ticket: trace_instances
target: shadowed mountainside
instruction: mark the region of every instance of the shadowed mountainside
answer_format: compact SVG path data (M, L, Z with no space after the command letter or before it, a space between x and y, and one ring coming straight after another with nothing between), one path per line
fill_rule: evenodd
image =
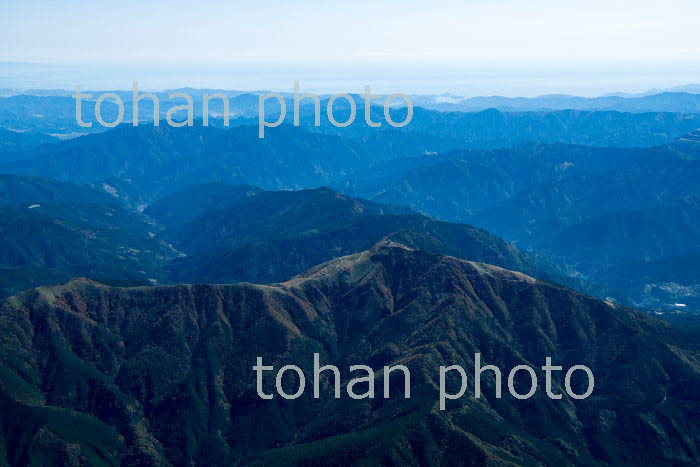
M46 464L58 459L88 460L97 465L188 465L391 464L414 465L523 465L695 464L700 457L700 401L694 388L700 383L700 366L695 354L684 346L667 325L638 312L610 304L500 268L417 251L395 243L382 243L367 251L322 264L282 285L262 286L252 284L114 288L83 280L23 293L0 304L2 326L0 386L2 414L0 451L10 465ZM494 379L485 377L483 398L474 398L471 376L466 396L449 404L445 412L437 408L437 366L460 363L471 374L474 352L506 371L523 362L539 369L547 355L565 368L579 363L591 367L596 379L594 394L586 400L548 399L541 387L532 399L494 398ZM322 379L320 400L312 398L310 390L294 402L277 397L268 401L256 397L252 367L258 355L275 368L285 364L300 365L309 376L313 352L321 353L321 361L341 367L344 388L349 364L366 364L377 370L377 384L382 383L382 365L402 363L411 370L412 397L406 400L400 392L388 399L333 399L329 379ZM265 392L274 391L274 377L264 379ZM573 390L582 393L584 382L573 378ZM555 377L554 392L563 392L561 379ZM448 387L455 391L457 381L447 378Z
M35 177L0 175L0 297L5 297L34 286L86 276L112 283L142 284L161 277L164 265L177 254L172 248L154 237L159 228L148 218L123 206L119 201L101 190L84 185Z

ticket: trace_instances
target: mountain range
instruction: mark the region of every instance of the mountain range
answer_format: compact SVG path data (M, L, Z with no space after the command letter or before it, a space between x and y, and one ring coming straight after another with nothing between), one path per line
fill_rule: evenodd
M532 98L520 97L515 98L498 96L478 97L469 98L456 101L434 103L426 106L430 108L445 111L475 112L491 108L512 112L523 111L545 111L569 109L576 110L595 110L639 113L644 112L667 112L698 113L700 109L700 92L672 92L666 91L651 94L635 96L617 95L611 95L590 98L566 95L545 95ZM697 88L689 88L688 91L697 91Z
M489 233L468 225L437 221L406 209L348 197L327 188L296 191L264 192L246 187L235 200L221 204L209 197L214 207L176 227L166 228L160 236L186 254L169 264L169 280L176 282L207 282L211 283L250 282L270 283L282 281L316 264L367 249L380 240L391 240L426 251L450 255L535 274L539 277L584 286L567 278L565 270L545 258L524 253ZM173 211L181 211L181 205L172 201L183 196L178 193L165 200ZM146 209L145 213L159 220L159 204ZM166 223L171 216L164 212Z
M468 225L437 221L406 208L378 204L346 196L327 188L293 191L265 191L257 187L232 185L221 182L194 185L150 205L141 213L109 191L85 185L26 176L0 175L0 216L4 219L1 229L0 270L7 279L0 291L7 296L48 280L55 282L85 275L113 285L190 282L226 283L243 281L272 282L282 281L318 263L368 248L378 241L389 238L432 252L447 254L531 273L588 291L597 290L569 277L566 269L545 257L524 253L491 234Z
M303 107L301 129L287 122L258 138L257 122L245 113L258 104L255 94L228 93L240 108L230 129L215 114L210 126L126 125L78 137L66 106L73 99L57 90L35 95L0 97L0 465L212 465L696 465L700 456L700 401L694 389L700 381L700 248L700 132L694 98L674 92L587 100L568 96L492 100L500 106L523 106L521 110L448 111L416 107L412 123L405 128L368 128L360 121L346 128L310 125L312 106ZM384 383L383 366L401 364L410 369L412 397L334 398L329 377L321 380L321 397L260 399L252 367L259 356L276 369L292 363L311 375L314 353L340 369L344 388L350 365L367 365L376 371L375 384ZM496 380L486 377L484 397L474 397L474 353L505 371L524 363L534 368L542 386L544 357L565 368L586 364L595 376L595 389L590 398L552 400L541 390L528 400L495 396ZM463 365L469 377L465 396L438 406L439 366ZM568 384L559 372L552 387L561 394L567 384L582 394L586 380L575 376ZM277 384L271 371L263 382L265 392L275 393ZM596 108L621 101L631 112ZM456 393L460 381L448 375L445 384ZM520 373L513 384L525 390L528 382ZM580 106L583 110L552 110L558 105ZM350 110L339 103L337 117ZM285 386L299 382L284 376ZM187 90L198 96L210 90Z
M124 125L111 131L6 154L0 153L0 173L28 174L88 183L106 182L112 185L126 182L144 198L138 202L146 203L195 183L222 180L238 184L249 184L268 189L317 187L360 172L373 173L375 165L395 159L429 155L467 148L493 148L516 147L531 141L548 144L560 143L599 146L647 147L672 142L700 126L698 116L677 114L624 114L613 112L573 112L508 114L493 110L472 114L435 112L416 110L410 129L372 129L357 124L358 130L348 130L353 137L338 135L338 128L297 128L287 125L272 129L264 139L258 141L256 127L245 125L224 129L198 125L182 128Z
M220 208L235 200L236 184L267 190L292 189L329 185L338 191L386 205L403 206L436 219L477 225L504 238L536 256L553 258L551 275L538 274L584 291L636 306L662 308L693 300L699 279L689 275L684 283L674 283L669 303L662 303L646 291L660 286L641 277L619 289L609 272L628 263L651 262L694 253L693 213L681 210L699 193L696 180L700 150L694 131L663 145L634 148L612 148L561 144L526 143L499 149L463 149L428 155L415 155L391 136L417 150L410 137L401 137L399 131L378 132L376 139L363 137L351 138L282 126L263 140L255 139L255 128L244 125L229 129L196 126L189 128L123 126L112 131L28 149L0 166L0 171L86 183L108 195L123 209L138 212L152 204L151 215L164 224L150 229L151 236L165 225L166 231L178 228L214 207L207 203L218 182L231 197L218 197ZM284 266L278 248L291 248L288 238L259 238L230 237L227 246L211 241L206 252L179 239L182 258L171 264L172 252L155 254L152 266L127 275L132 280L196 280L193 270L215 283L234 280L278 281L337 254L351 253L397 231L435 231L421 220L404 217L393 224L382 217L383 228L365 219L344 226L319 223L317 228L327 230L328 251L295 245L301 255ZM156 213L158 205L192 213L191 217L170 223ZM350 228L373 232L364 242L340 232ZM641 221L648 239L630 243L631 233L638 229ZM277 260L261 271L258 262L266 255ZM678 212L676 223L653 211ZM159 251L157 247L144 247L139 238L132 250ZM177 244L172 230L157 238ZM452 248L434 250L441 253L460 252ZM479 118L506 114L483 112ZM211 212L212 220L224 214ZM582 286L582 279L596 286ZM170 199L181 190L180 199ZM219 260L229 254L231 261ZM115 279L99 274L102 280Z
M154 238L158 228L152 220L123 206L106 192L88 186L33 177L0 174L0 296L4 297L34 286L87 275L111 283L148 283L148 279L158 279L165 263L178 255L171 246Z
M700 383L700 366L695 352L666 325L641 313L598 300L505 269L414 250L395 242L383 242L366 251L324 263L282 284L267 286L253 284L115 288L84 280L26 292L0 304L3 327L0 384L3 419L0 449L9 464L89 463L93 465L300 465L375 464L430 465L537 464L556 465L662 464L691 465L698 457L699 403L694 387ZM506 369L525 362L538 368L545 354L561 365L587 364L595 374L596 396L586 400L551 400L540 392L533 399L494 398L496 380L486 378L483 398L475 399L471 385L465 397L451 403L445 412L437 408L437 366L459 363L471 372L473 353L480 352L487 362ZM292 402L278 397L266 402L256 396L252 366L257 355L276 368L292 362L309 372L313 353L340 368L362 363L376 369L381 382L383 364L405 364L411 371L412 398L333 399L328 380L323 381L319 400L306 395ZM563 392L561 379L555 377L554 391ZM582 383L574 379L574 388L580 393Z

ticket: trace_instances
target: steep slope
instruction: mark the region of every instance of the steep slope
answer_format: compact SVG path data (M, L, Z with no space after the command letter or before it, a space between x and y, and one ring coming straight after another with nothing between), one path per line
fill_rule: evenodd
M76 460L100 459L100 464L197 465L481 465L536 464L547 465L696 464L700 456L700 401L694 389L700 382L700 364L664 324L645 315L499 268L416 251L395 243L325 263L288 282L273 287L253 285L112 288L84 280L28 292L0 304L2 326L0 388L2 395L1 452L9 465L44 462L70 454ZM592 369L597 383L592 397L584 400L547 398L542 390L524 402L507 395L494 398L494 379L486 378L483 398L475 399L471 379L464 397L450 403L444 412L437 407L438 365L460 364L471 374L476 351L487 361L507 371L518 363L540 368L546 355L565 368L584 363ZM276 368L288 363L298 365L310 376L313 351L341 369L344 388L349 364L366 364L377 370L377 382L381 385L383 364L405 364L411 371L411 399L393 393L389 399L333 399L329 380L323 379L319 400L307 392L297 400L261 400L256 394L253 367L257 355ZM561 378L555 372L553 391L563 393ZM274 378L264 377L264 391L274 391ZM583 382L573 378L573 389L583 393ZM452 390L458 381L447 379ZM18 417L26 421L19 430Z
M82 276L88 276L111 282L144 283L149 279L162 278L164 264L177 254L170 246L153 237L158 229L150 219L122 207L117 200L103 191L88 186L34 177L0 175L0 297L4 297L35 286Z
M124 219L119 223L111 223L112 219L128 213L112 207L96 205L43 205L37 209L16 208L0 206L0 275L10 280L0 280L0 296L4 297L33 286L76 277L87 276L109 282L141 283L162 278L162 271L168 260L177 254L171 247L133 228L142 226L133 224Z
M686 196L700 193L700 160L687 160L664 156L642 160L623 169L597 174L585 174L533 184L512 197L489 208L471 217L470 221L507 238L530 245L540 239L558 232L565 228L601 215L623 210L644 210L663 204L670 204Z
M673 150L678 151L683 156L693 159L698 159L700 152L700 128L694 131L680 137L667 146Z
M700 192L700 161L696 159L700 146L692 148L686 146L680 156L658 157L637 161L626 168L599 174L586 174L534 184L508 199L469 218L470 222L516 243L520 248L536 250L559 258L583 274L612 289L622 292L618 287L621 283L606 271L634 263L651 262L684 254L697 250L698 233L698 196ZM627 283L623 288L628 291L617 297L637 306L652 307L659 303L643 290L651 283L640 275L638 284ZM687 276L683 283L690 285L700 280L690 267L678 272ZM669 302L683 302L683 288L677 288L678 295L664 294ZM627 279L634 277L633 270L628 270Z
M208 210L202 215L179 227L164 233L167 238L186 251L197 251L219 242L238 244L251 241L262 241L273 238L300 236L336 228L340 225L359 217L406 213L411 211L405 208L383 205L346 196L324 187L323 188L294 191L249 192L244 196L240 196L221 208Z

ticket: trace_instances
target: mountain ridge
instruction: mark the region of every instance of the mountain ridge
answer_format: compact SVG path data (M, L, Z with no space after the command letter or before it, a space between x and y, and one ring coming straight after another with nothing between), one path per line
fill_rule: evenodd
M0 388L5 406L31 414L35 423L10 446L11 462L40 459L66 451L66 431L47 419L33 400L64 409L64 423L82 413L99 429L73 434L74 456L84 459L96 451L106 463L277 465L305 462L328 466L338 462L464 465L534 463L549 465L647 463L690 464L700 456L695 440L700 403L691 387L700 377L698 357L683 347L669 326L649 316L501 269L410 249L393 242L383 242L369 251L324 263L282 285L266 286L251 284L115 288L83 280L26 292L0 303L0 318L11 332L2 340ZM535 398L532 402L493 398L494 380L488 379L485 398L475 399L470 386L468 396L450 404L446 411L435 410L437 364L462 364L469 372L474 351L480 351L487 362L506 369L524 361L536 366L547 354L564 366L588 364L597 376L594 397L581 401ZM292 363L308 371L312 351L340 368L363 362L375 368L391 363L407 364L412 376L412 399L333 400L328 382L321 384L322 399L303 397L294 401L256 399L252 367L256 354L275 367ZM114 428L124 437L110 447L99 435ZM273 420L275 428L245 422L258 418ZM53 436L54 444L40 449L42 436ZM271 381L264 380L265 392L275 391ZM50 369L71 367L70 374ZM23 330L33 330L31 342Z

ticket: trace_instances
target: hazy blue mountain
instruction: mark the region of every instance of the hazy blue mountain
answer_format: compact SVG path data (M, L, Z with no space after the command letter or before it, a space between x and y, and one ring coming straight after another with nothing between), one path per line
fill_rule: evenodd
M561 182L584 177L596 178L615 171L629 168L660 158L677 159L676 155L664 148L635 149L613 148L594 148L581 146L559 145L527 144L513 148L492 150L463 150L425 157L410 158L378 165L366 174L355 174L336 184L340 189L379 202L404 205L446 220L467 220L473 215L504 202L504 206L523 196L527 189L544 184ZM529 216L526 212L514 211L507 216L499 213L494 217L505 222L511 222L509 216ZM533 204L532 209L539 209Z
M58 90L26 95L0 91L0 129L0 134L0 466L53 465L346 465L351 458L359 465L696 465L700 460L700 318L700 96L688 89L634 96L505 98L446 99L431 109L416 107L413 123L405 128L367 128L358 104L359 122L345 129L309 126L311 106L303 107L302 129L285 124L258 139L256 94L227 91L235 118L233 128L221 128L223 107L212 104L212 127L123 126L59 142L49 135L76 136L73 99ZM596 374L595 394L585 401L548 399L542 391L528 401L492 397L495 382L488 380L485 398L474 399L472 384L463 398L438 411L436 390L438 365L461 364L472 375L474 353L507 370L520 363L541 367L545 354L564 366L587 364ZM413 398L333 399L328 379L321 382L322 398L260 400L256 395L251 369L256 355L277 366L293 363L310 373L313 352L344 369L349 365L405 364L411 368ZM203 90L188 89L200 116ZM109 121L116 110L108 101L102 108ZM130 119L130 92L120 91ZM617 304L641 306L654 317ZM349 108L339 103L337 115L342 120ZM562 378L555 378L554 389L562 393ZM675 329L653 316L669 320L683 329ZM374 120L384 119L375 101ZM406 109L392 109L399 121ZM95 101L83 105L90 115Z
M256 126L242 118L234 128L124 126L99 134L12 150L0 167L0 195L0 408L0 465L297 465L342 464L349 456L365 464L463 465L466 454L476 465L695 465L700 457L700 409L694 389L700 381L696 322L685 317L700 309L700 141L697 116L690 114L579 111L443 113L416 108L415 124L403 129L279 127L258 140ZM504 369L525 362L537 367L544 353L563 365L586 364L596 373L596 395L587 401L552 401L541 394L530 400L464 397L444 412L436 410L435 373L439 364L461 364L472 372L471 358L476 351ZM263 355L274 365L297 363L308 372L313 351L336 365L404 363L412 368L414 397L351 401L331 398L263 401L255 397L250 368L254 356ZM27 114L51 101L57 106L57 119L37 125L41 132L62 125L59 95L0 103L17 109L0 115L16 122L42 120ZM624 99L627 106L676 105L676 94ZM643 306L684 327L682 332L613 301ZM236 94L239 104L254 105L255 95ZM582 295L556 283L605 297L605 301Z
M122 180L122 190L142 204L192 184L220 180L238 184L249 184L269 189L315 187L339 181L354 173L372 173L376 164L395 159L431 154L458 148L490 148L519 146L528 141L572 143L593 145L647 146L671 141L695 129L698 125L697 117L678 114L625 114L610 112L503 113L493 110L474 114L433 112L416 109L414 120L405 130L365 128L350 137L319 129L311 132L289 126L269 129L266 139L257 139L257 127L239 126L225 130L198 125L182 128L124 125L111 131L38 147L13 155L22 161L0 163L0 172L37 175L89 183L97 183Z
M28 131L11 131L0 127L0 161L10 160L12 156L8 153L20 152L40 145L46 143L58 141L55 137L45 134Z
M699 291L700 275L692 260L696 259L700 232L697 227L700 216L699 194L685 196L677 201L641 210L619 210L585 220L537 241L533 248L561 258L581 272L621 294L628 303L651 308L671 308L676 303L684 304L679 310L696 312L700 310Z
M577 110L594 111L607 111L612 110L622 112L640 113L645 112L669 112L696 113L700 112L700 93L694 92L696 88L681 89L672 91L658 92L651 94L631 96L627 95L609 95L592 98L557 94L534 97L512 97L492 96L474 97L457 101L424 103L429 108L446 111L474 112L492 108L510 112L527 111Z
M38 177L6 174L0 174L0 204L26 207L35 204L47 204L86 203L117 204L115 200L106 193L86 185Z
M598 280L607 284L623 295L630 298L631 303L638 303L646 307L654 309L656 313L671 321L683 321L683 326L690 324L694 327L698 327L698 322L689 318L700 310L700 252L697 250L675 256L669 256L651 260L617 264L607 269L601 269L595 273Z
M606 214L631 228L633 220L617 211L642 211L669 204L698 192L700 148L697 143L697 115L574 111L505 113L493 109L477 113L443 113L416 108L414 122L404 129L350 127L346 136L337 129L281 127L269 130L265 139L258 139L256 126L243 125L228 129L197 126L181 128L125 125L103 133L40 146L16 154L24 160L0 163L0 172L42 176L91 184L114 198L121 206L140 211L156 200L192 185L213 182L258 186L265 190L296 189L329 185L351 195L384 204L404 206L444 221L471 222L523 247L557 254L566 270L570 262L582 268L577 271L596 283L593 273L616 265L599 249L600 257L587 250L583 243L566 254L546 243L558 236L573 238L571 232ZM172 199L173 205L189 200L192 207L183 215L167 207L168 200L155 205L147 211L172 230L204 213L210 207L223 207L231 193L184 193L182 200ZM286 273L332 257L301 254L302 259L258 276L254 280L282 280ZM656 256L644 256L638 260L650 260L684 252L659 246ZM575 251L583 251L591 264L584 267ZM212 265L208 258L195 265L200 272ZM368 245L352 243L352 249L340 249L347 253ZM647 147L597 147L610 144ZM573 142L585 143L590 146L563 144ZM242 99L252 100L252 96L238 95ZM241 277L237 273L219 278ZM222 252L208 252L214 258ZM618 258L627 263L634 258Z
M479 225L488 226L494 231L509 238L527 243L529 238L539 238L593 217L621 210L639 210L674 201L685 195L699 192L700 161L690 161L660 158L622 170L596 175L584 175L566 178L560 181L550 181L533 184L511 198L483 211L471 219Z
M700 129L697 130L689 133L680 137L668 145L670 149L677 152L680 158L697 159L700 155Z
M355 175L336 185L341 190L379 202L406 206L441 219L469 223L489 230L524 249L553 255L591 281L604 284L617 299L640 306L653 306L658 300L648 301L649 295L643 292L646 282L639 282L633 287L624 285L625 293L619 291L607 271L624 264L658 260L695 250L700 233L694 228L700 216L695 200L700 193L700 145L694 132L668 145L644 149L596 148L561 145L531 145L499 150L455 151L428 157L404 159L377 165L367 176ZM698 279L688 271L687 283L693 283ZM681 302L682 289L676 288Z
M39 175L83 182L95 183L111 177L127 182L152 200L155 196L168 194L195 183L223 180L238 184L252 184L266 188L290 188L321 185L336 176L342 175L367 165L369 156L365 151L336 136L309 133L297 128L279 128L262 140L257 137L257 127L238 127L225 130L202 126L175 128L166 125L158 127L120 127L112 131L67 141L50 148L40 147L33 158L0 166L0 171L15 173Z
M669 92L674 93L679 93L700 94L700 84L687 84L685 85L675 86L670 88L658 89L654 88L642 93L628 93L624 92L610 93L605 94L603 97L607 96L630 97L641 97Z
M417 147L412 154L419 154L425 150L438 152L468 147L504 147L528 141L609 146L648 146L662 144L700 127L698 120L698 94L665 93L636 99L607 97L601 100L621 101L625 104L583 105L592 99L567 96L544 96L532 99L539 105L507 105L503 102L517 102L522 99L500 98L474 98L479 104L460 108L454 104L439 104L438 110L422 108L419 100L412 123L402 129L401 133L421 134L421 138L412 138L412 144L419 146L426 143L426 148ZM83 120L94 125L90 128L82 128L75 122L75 100L68 95L15 95L0 98L0 127L59 134L65 136L105 131L96 121L94 114L95 101L100 92L92 90L93 98L83 100ZM310 130L350 137L375 138L383 130L369 127L364 123L364 99L358 95L353 95L357 108L356 123L340 130L328 122L325 109L329 97L321 96L321 128L313 127L313 106L310 100L302 100L302 124ZM232 126L257 124L259 95L235 91L200 90L187 88L173 91L189 93L193 98L195 118L201 119L203 94L223 93L229 97ZM169 100L170 91L154 93L160 100L159 119L163 119L168 109L183 103L182 99ZM220 99L211 99L209 111L212 125L220 127L224 109ZM132 91L110 91L120 96L124 102L124 123L132 120ZM153 119L153 105L149 98L139 103L139 119L147 123ZM111 123L117 117L117 106L107 99L102 104L102 116ZM384 121L381 96L372 103L373 121ZM348 113L348 105L340 100L335 103L337 120L344 121ZM265 109L269 119L275 119L279 112L277 100L268 100ZM286 93L287 123L293 121L293 100ZM396 108L391 111L396 121L402 121L406 109ZM174 117L180 121L185 118L185 113L179 113ZM392 130L385 121L382 128Z
M619 210L587 219L538 241L536 248L541 251L548 251L565 258L582 270L595 271L612 265L655 260L665 257L677 256L697 249L700 236L700 194L686 196L669 204L659 205L644 210Z
M426 152L440 152L453 149L476 148L499 148L516 146L525 142L548 143L560 143L604 147L644 147L665 144L700 127L700 114L660 112L630 113L611 111L573 110L512 112L502 111L491 108L473 112L438 112L415 107L412 122L399 130L409 138L415 134L415 142L432 142L433 146L423 148L416 144L418 150L405 155L417 155ZM310 130L326 132L356 138L384 138L380 129L366 127L363 118L356 119L355 123L345 128L336 128L324 122L319 128L311 127L312 118L306 112L306 118L302 120ZM402 121L405 109L396 109L395 120ZM375 121L383 119L382 111L378 109Z
M75 100L69 96L52 96L16 95L9 97L0 97L0 127L8 129L21 130L67 135L74 133L84 134L99 131L104 131L95 120L94 112L95 102L84 102L83 111L83 121L88 122L93 122L93 128L85 128L78 125L75 110ZM108 100L102 104L102 113L104 120L112 122L117 116L117 106Z

